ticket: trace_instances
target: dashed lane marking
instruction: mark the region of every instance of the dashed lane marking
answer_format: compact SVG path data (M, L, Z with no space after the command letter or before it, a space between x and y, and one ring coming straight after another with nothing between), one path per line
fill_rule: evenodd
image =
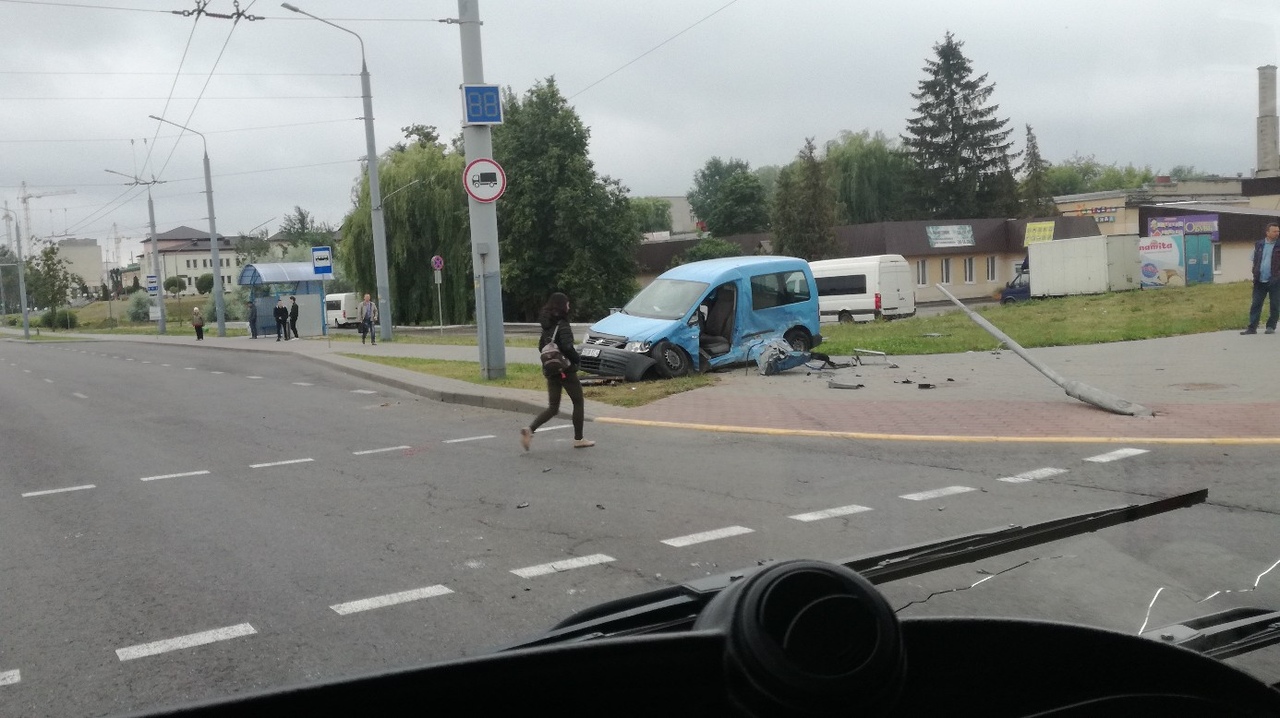
M356 451L351 452L354 455L364 455L380 453L401 450L410 450L412 447L405 445L400 446L388 447L384 448Z
M593 554L593 555L578 557L512 570L511 572L523 578L531 578L588 566L615 561L613 557L603 554Z
M226 372L221 371L211 370L210 373L216 375L221 375L225 373Z
M849 505L845 506L790 516L789 518L804 522L810 522L830 518L844 516L872 510L871 508L859 505Z
M209 470L199 470L194 471L154 476L141 478L140 480L145 482L158 480L205 475L211 474Z
M1107 463L1113 461L1143 454L1149 453L1149 450L1130 448L1125 448L1084 459L1086 461L1098 463Z
M21 680L21 675L20 670L14 670L0 671L0 686L18 684Z
M96 485L83 485L79 486L22 493L22 497L33 497L68 492L93 489L96 488Z
M951 486L943 488L929 491L910 494L900 496L900 498L916 501L928 500L941 497L975 491L975 488L963 486Z
M51 384L55 382L53 380L48 378L44 378L44 381Z
M351 390L351 393L364 394L375 394L378 392L374 390L362 389Z
M299 459L254 464L250 464L250 468L262 468L302 463L313 462L313 458L303 458Z
M86 395L82 393L78 392L73 392L73 396L74 396L81 399L87 399L90 398Z
M441 443L449 444L466 442L487 439L496 438L496 435L479 435L481 436L476 436L445 440Z
M1066 469L1046 467L1008 477L1000 478L999 481L1010 483L1023 483L1067 473Z
M749 528L735 525L719 529L664 540L660 542L673 547L681 547L754 532Z
M308 382L292 382L293 385L306 387L313 386L313 384Z
M247 379L254 380L259 380L264 378L262 376L254 375L244 377Z
M435 585L426 587L329 606L331 609L340 615L345 615L404 603L449 594L453 591L442 585Z
M250 623L243 623L238 625L201 632L164 640L118 649L116 653L120 661L126 661L171 651L203 645L257 633Z

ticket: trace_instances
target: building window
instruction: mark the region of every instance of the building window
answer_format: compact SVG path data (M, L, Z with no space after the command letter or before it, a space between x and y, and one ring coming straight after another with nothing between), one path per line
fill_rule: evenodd
M940 283L946 285L951 284L951 269L950 258L942 258L941 262Z
M997 281L996 272L996 256L989 256L986 260L986 273L988 282L993 282Z
M1222 248L1220 243L1215 243L1213 246L1212 258L1213 264L1213 274L1221 274L1222 256Z
M966 284L971 284L975 283L974 261L974 257L968 257L964 259L964 280Z
M917 276L916 280L917 286L926 286L928 281L927 266L927 260L921 259L916 261L916 270Z
M238 255L235 259L235 266L239 267L240 266L242 265L242 260Z

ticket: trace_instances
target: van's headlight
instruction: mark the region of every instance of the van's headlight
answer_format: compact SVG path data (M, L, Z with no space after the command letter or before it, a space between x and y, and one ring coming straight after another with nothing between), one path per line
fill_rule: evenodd
M647 341L630 341L625 344L624 349L628 351L640 353L645 353L649 351L651 347L651 343Z

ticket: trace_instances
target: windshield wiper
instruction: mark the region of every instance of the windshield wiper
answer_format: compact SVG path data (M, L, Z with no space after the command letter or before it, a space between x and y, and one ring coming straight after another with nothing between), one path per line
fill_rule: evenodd
M883 583L967 563L1141 519L1204 502L1207 498L1207 488L1196 491L1140 504L1133 504L1080 514L1024 526L1003 526L936 541L869 554L836 562L858 572L873 584ZM597 605L574 614L543 635L502 649L511 650L608 637L688 630L701 610L719 592L758 567L753 567L700 579Z
M1280 642L1280 612L1260 608L1238 607L1143 632L1143 637L1184 647L1217 659L1225 659L1254 651Z

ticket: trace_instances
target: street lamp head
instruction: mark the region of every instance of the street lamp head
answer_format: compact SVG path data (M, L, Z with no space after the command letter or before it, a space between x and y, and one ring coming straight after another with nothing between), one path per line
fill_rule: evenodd
M302 12L295 6L289 3L282 3L281 7L296 13Z

